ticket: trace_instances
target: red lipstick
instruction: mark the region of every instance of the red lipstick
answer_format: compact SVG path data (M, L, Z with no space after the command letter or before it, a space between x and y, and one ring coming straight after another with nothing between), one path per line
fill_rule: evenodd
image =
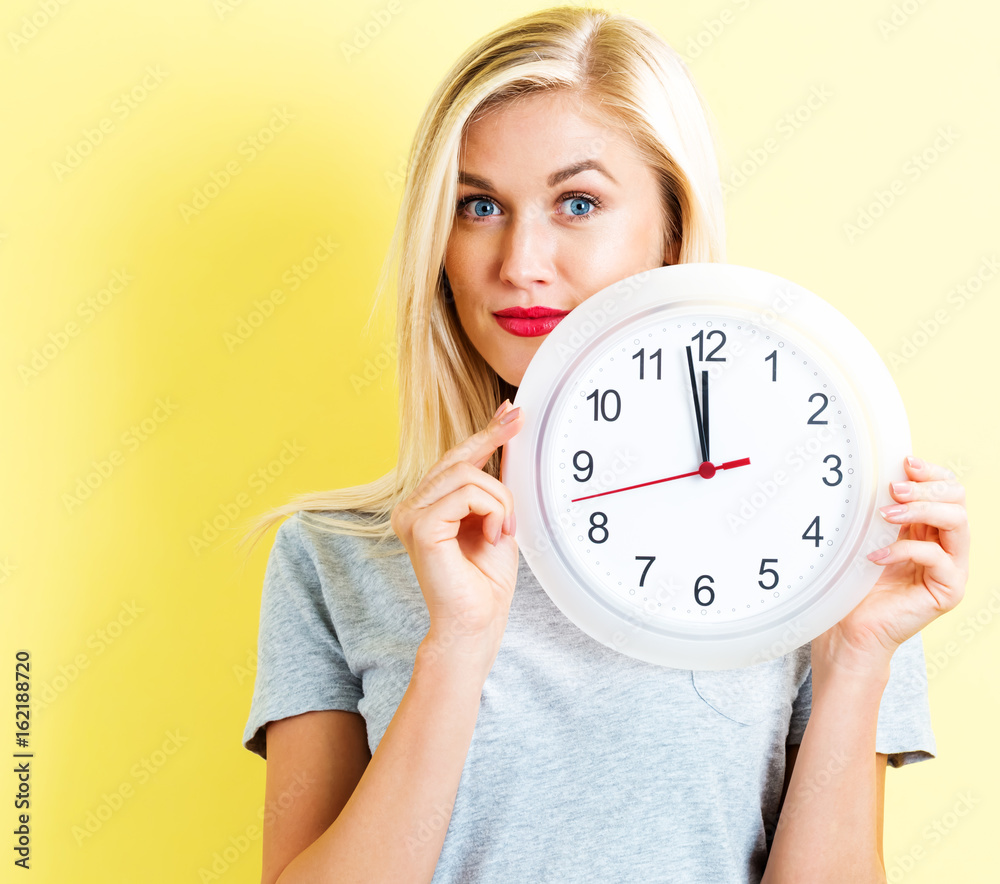
M505 330L514 335L528 337L544 335L552 331L570 311L560 310L544 306L533 306L531 307L513 307L498 311L494 315L499 325Z

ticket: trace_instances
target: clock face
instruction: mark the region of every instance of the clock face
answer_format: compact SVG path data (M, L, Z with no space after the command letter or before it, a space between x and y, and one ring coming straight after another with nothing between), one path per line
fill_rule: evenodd
M580 305L548 336L527 370L515 401L525 411L526 427L506 445L503 480L514 490L520 550L559 608L596 639L645 660L687 668L726 668L765 660L805 643L849 611L877 579L877 568L864 555L895 538L876 514L880 486L898 475L909 444L904 411L883 364L860 333L817 296L769 274L732 265L686 264L648 272L602 292ZM870 416L881 406L865 393L866 385L897 406L877 427Z

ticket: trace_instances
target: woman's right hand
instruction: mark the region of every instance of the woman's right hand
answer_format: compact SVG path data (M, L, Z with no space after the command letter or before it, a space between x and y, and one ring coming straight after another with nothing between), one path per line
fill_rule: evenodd
M437 653L454 654L457 659L484 666L487 675L502 641L517 576L519 551L513 536L515 530L514 499L508 487L482 470L494 451L522 429L522 414L506 400L487 426L444 454L412 493L392 510L391 525L408 553L430 614L430 628L423 644Z

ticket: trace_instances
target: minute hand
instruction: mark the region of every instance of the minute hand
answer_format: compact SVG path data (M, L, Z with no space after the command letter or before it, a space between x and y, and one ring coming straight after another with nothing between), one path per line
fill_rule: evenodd
M700 445L703 463L710 463L708 427L708 371L702 371L702 396L701 403L699 403L698 389L693 364L693 359L691 347L687 345L686 350L690 381Z
M711 478L718 470L726 470L750 464L750 457L725 462L717 467L707 461L697 470L660 479L581 497L570 501L576 502L656 484L662 483L682 478L699 475L705 478Z

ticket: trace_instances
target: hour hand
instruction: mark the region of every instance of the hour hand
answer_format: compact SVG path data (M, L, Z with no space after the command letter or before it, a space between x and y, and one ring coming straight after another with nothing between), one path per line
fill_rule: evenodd
M707 380L707 372L702 372L703 393L701 403L699 399L698 388L695 376L691 346L686 346L688 368L697 425L702 458L702 462L709 462L709 456L707 426L707 409L708 403Z

